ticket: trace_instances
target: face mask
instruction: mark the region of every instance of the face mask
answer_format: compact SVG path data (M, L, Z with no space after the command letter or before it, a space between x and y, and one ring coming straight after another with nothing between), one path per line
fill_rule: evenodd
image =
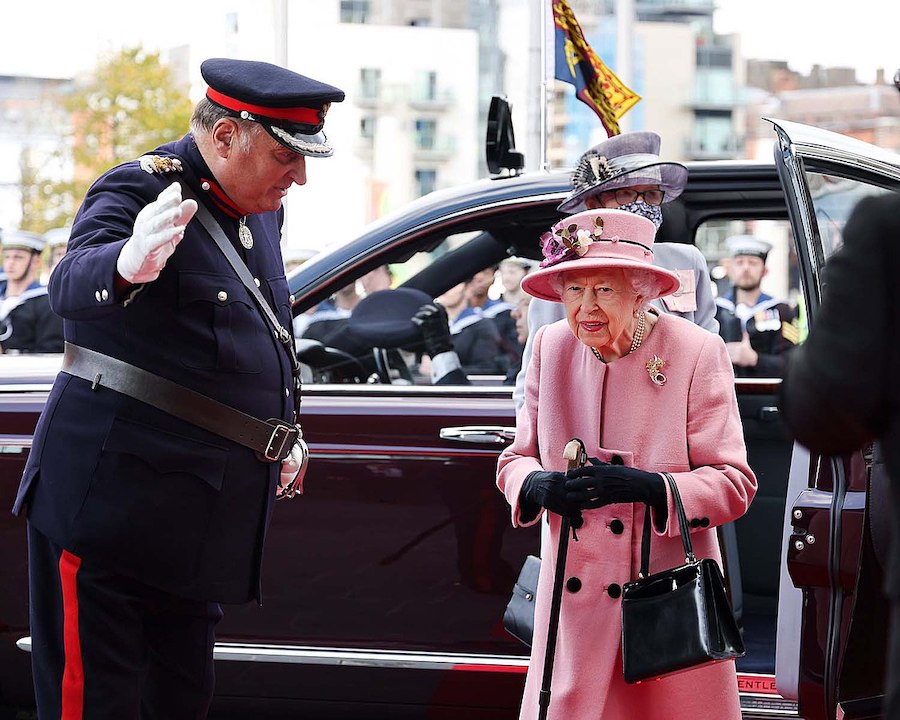
M641 216L652 221L658 231L662 221L662 214L661 207L657 205L650 205L642 201L636 201L619 206L619 209Z

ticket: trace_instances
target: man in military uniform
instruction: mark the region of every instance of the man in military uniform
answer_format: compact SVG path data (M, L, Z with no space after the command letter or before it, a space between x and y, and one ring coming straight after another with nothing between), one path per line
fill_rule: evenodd
M729 276L733 286L730 291L716 300L719 331L726 344L737 377L782 377L787 352L795 346L800 336L796 311L786 303L761 291L761 281L767 273L766 260L772 245L766 241L751 235L736 235L725 240L731 255Z
M330 104L345 99L341 90L268 63L213 58L200 65L208 90L195 108L188 136L104 173L89 190L73 224L68 249L48 281L51 304L64 319L66 348L63 364L38 424L13 512L27 515L34 682L40 717L143 718L205 718L212 697L214 627L222 615L219 604L259 600L262 545L276 492L296 492L306 457L298 429L299 375L291 333L290 303L280 249L283 199L290 187L306 183L306 158L332 155L322 128Z
M2 236L3 267L5 278L0 281L0 347L4 353L58 353L63 351L63 332L62 319L51 310L46 286L39 282L41 254L46 244L45 237L35 232L16 231Z

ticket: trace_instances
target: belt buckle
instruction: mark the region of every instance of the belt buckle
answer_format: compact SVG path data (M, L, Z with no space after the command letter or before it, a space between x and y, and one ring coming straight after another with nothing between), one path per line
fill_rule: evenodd
M276 424L267 443L263 456L266 461L271 462L279 461L286 457L296 440L296 427L277 419L271 419L270 422L275 422Z

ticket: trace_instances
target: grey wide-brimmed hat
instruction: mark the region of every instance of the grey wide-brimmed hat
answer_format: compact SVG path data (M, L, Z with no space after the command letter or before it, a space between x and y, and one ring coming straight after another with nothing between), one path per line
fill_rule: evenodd
M582 155L572 176L573 190L558 207L558 211L572 214L587 209L585 202L587 197L609 190L638 185L658 184L665 194L662 202L668 202L678 197L684 190L688 174L687 168L680 163L661 160L659 156L661 141L658 134L651 132L633 132L614 136L594 146Z

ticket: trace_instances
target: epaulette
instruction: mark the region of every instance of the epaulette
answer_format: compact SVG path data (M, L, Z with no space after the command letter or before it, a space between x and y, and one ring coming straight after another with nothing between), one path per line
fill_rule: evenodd
M164 174L174 172L183 173L183 167L180 159L156 155L145 155L139 158L140 167L149 174L156 174L154 173Z

